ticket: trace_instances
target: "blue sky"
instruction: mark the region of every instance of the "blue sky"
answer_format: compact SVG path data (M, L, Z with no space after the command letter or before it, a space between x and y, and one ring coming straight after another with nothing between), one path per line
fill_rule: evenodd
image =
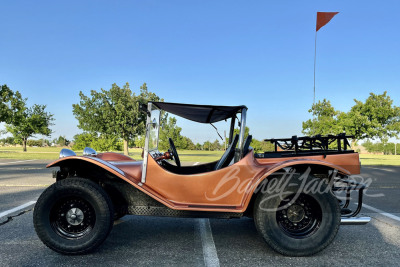
M301 123L311 117L308 111L313 101L313 70L316 11L337 11L341 12L318 32L317 51L317 99L329 98L335 108L346 112L354 104L353 99L365 100L370 92L381 93L386 90L393 99L396 105L400 106L400 86L399 82L400 66L400 23L398 17L400 2L396 1L162 1L4 1L0 3L2 18L0 24L0 84L7 84L11 89L20 91L28 99L28 104L46 104L49 112L54 113L55 121L53 137L64 135L71 139L74 134L81 132L72 113L72 104L79 102L79 91L89 94L90 90L110 89L112 83L123 85L127 81L136 93L142 83L146 82L149 88L167 101L201 104L236 105L245 104L248 108L248 124L254 137L258 139L289 136L301 133ZM178 124L184 129L182 133L201 143L206 139L214 140L218 137L209 124L200 128L181 119Z

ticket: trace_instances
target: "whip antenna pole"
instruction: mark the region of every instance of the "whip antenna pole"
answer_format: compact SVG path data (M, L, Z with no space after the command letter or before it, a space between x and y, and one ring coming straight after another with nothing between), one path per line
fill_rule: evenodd
M314 91L313 98L313 105L315 105L316 95L316 88L315 84L316 70L316 52L317 48L316 50L317 42L317 30L315 33L315 45L314 62L314 82L313 93Z

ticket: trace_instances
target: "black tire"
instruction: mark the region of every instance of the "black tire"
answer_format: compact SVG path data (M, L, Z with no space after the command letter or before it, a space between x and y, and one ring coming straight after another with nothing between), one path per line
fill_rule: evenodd
M283 199L275 193L260 192L257 197L254 208L254 219L257 230L262 236L268 245L277 252L287 256L309 256L319 252L325 248L332 242L336 235L340 226L341 215L338 200L332 193L327 184L323 180L311 177L306 178L305 184L317 183L322 187L317 192L309 191L310 187L304 187L300 185L305 181L292 177L284 190Z
M113 225L113 206L111 201L107 194L99 185L89 180L80 178L69 178L57 182L49 187L42 193L37 202L34 209L33 218L34 226L37 234L44 244L55 251L64 254L84 254L93 250L102 244L107 237L111 230Z

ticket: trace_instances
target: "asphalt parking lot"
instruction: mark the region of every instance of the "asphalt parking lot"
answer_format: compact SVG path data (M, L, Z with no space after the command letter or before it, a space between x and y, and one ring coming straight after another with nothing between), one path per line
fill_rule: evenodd
M372 182L365 198L366 205L361 213L372 217L371 223L363 226L341 226L337 238L328 248L314 256L300 258L284 257L268 247L257 233L253 221L247 218L227 220L207 219L192 219L126 216L116 222L110 236L100 248L91 254L78 256L66 256L58 254L47 248L37 237L32 224L32 201L36 201L42 191L54 181L51 177L51 170L44 168L48 161L38 160L25 161L11 160L0 160L0 216L0 237L0 266L80 266L84 265L113 266L127 265L142 266L273 266L347 266L352 265L361 266L398 266L400 258L400 167L363 167L362 172L363 177L370 177ZM23 206L18 211L13 209ZM15 216L10 221L9 216Z

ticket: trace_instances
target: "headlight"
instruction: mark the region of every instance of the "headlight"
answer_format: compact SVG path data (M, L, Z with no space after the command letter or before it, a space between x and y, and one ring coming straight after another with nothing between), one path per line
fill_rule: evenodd
M73 151L69 149L65 149L65 148L61 150L59 156L59 158L62 158L72 156L76 156L76 153Z
M97 152L93 149L89 147L85 147L84 151L83 152L83 156L96 156L97 154Z

